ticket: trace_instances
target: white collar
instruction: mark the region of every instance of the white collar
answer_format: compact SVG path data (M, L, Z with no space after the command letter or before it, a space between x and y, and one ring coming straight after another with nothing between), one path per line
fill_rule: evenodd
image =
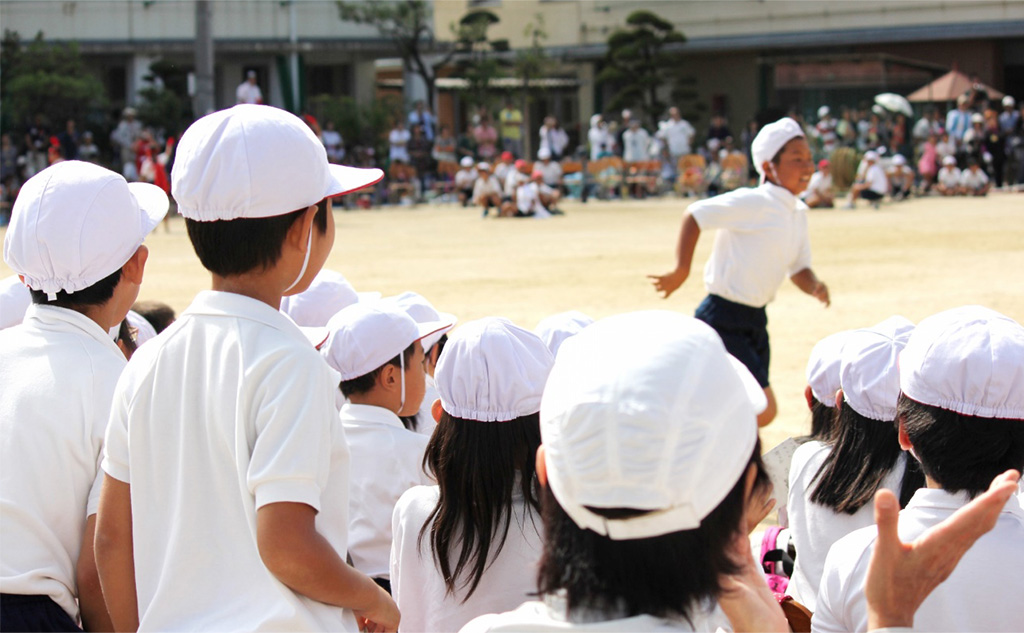
M373 405L355 404L350 402L346 402L341 409L341 416L343 421L348 422L360 423L364 425L397 427L405 430L405 427L400 418L393 412L385 408Z
M192 303L182 314L183 318L189 315L208 315L241 318L259 322L278 330L294 339L312 347L311 343L294 322L287 315L256 299L239 294L230 292L208 290L200 292L194 299Z
M966 492L952 493L942 489L926 488L919 488L905 508L907 510L921 508L947 510L952 512L961 508L971 501ZM1016 495L1011 497L1001 512L1024 518L1024 510L1019 499Z
M96 340L119 356L123 358L123 354L109 334L90 318L74 310L55 306L39 304L30 304L25 314L24 323L36 322L39 326L60 328L66 330L78 330L83 334Z
M766 181L757 188L772 198L782 203L788 209L793 210L797 208L799 200L789 190L770 182Z

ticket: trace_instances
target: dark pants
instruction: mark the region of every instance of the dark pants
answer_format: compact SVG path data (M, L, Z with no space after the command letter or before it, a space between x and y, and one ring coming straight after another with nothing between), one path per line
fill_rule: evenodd
M0 631L32 631L47 632L82 631L71 617L55 602L49 596L39 595L0 594Z
M764 307L756 308L733 302L716 295L708 295L697 308L694 317L710 325L720 336L728 352L747 367L762 388L769 386L769 372L770 348L767 327L767 315Z

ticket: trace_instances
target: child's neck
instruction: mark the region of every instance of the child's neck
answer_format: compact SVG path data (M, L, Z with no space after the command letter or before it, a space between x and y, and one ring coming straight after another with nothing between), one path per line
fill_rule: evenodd
M398 416L399 403L391 402L391 399L381 394L375 393L375 389L368 392L360 394L354 394L349 397L349 403L368 406L373 406L388 410Z
M279 310L284 290L280 285L272 271L266 272L250 273L228 276L221 276L214 274L212 278L212 290L237 294L258 300L270 306L275 310Z

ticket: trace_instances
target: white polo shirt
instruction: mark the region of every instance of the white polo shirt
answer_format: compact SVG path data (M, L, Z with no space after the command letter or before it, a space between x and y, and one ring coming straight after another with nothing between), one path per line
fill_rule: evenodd
M541 190L539 185L534 182L528 182L519 186L516 191L516 203L518 211L525 213L533 213L535 218L543 218L550 217L550 213L543 204L540 198Z
M316 529L344 559L348 543L348 449L332 398L340 380L286 315L257 300L233 293L206 291L160 336L138 350L117 385L102 468L112 477L130 484L140 630L229 630L266 631L357 630L352 612L300 596L276 579L263 563L257 547L256 517L258 508L278 502L304 503L317 510Z
M805 199L814 192L820 196L832 194L832 190L833 182L831 174L825 174L820 171L816 171L811 177L810 181L807 188L800 196L801 199Z
M371 577L388 579L392 536L391 531L393 508L403 493L413 486L435 483L423 470L422 463L428 437L406 429L397 414L381 407L348 403L341 408L340 417L352 457L350 491L349 553L355 568Z
M786 189L766 182L755 188L744 188L691 204L689 210L702 231L717 230L711 255L704 269L704 282L708 292L737 303L753 307L763 307L773 299L778 288L785 279L812 265L806 217L807 206Z
M493 556L498 543L493 543L488 558L488 565L475 592L464 602L466 589L447 595L442 575L433 558L429 534L420 542L420 531L439 501L439 487L435 486L416 486L404 493L395 508L393 519L394 544L391 556L391 578L393 595L402 614L402 631L456 632L476 616L510 610L529 599L529 594L536 591L537 568L542 550L542 524L537 512L528 512L528 506L521 492L513 496L512 515L506 539L499 555ZM460 546L457 542L452 549L456 554Z
M585 620L571 621L566 618L565 597L548 595L541 601L526 602L515 610L503 613L483 616L475 619L462 628L461 633L510 632L602 632L612 633L631 632L664 632L731 631L732 625L717 604L692 614L693 624L682 618L668 619L647 615L612 618L594 621L600 615L593 615Z
M505 191L505 195L512 197L516 192L517 188L521 185L530 182L530 174L524 174L513 168L508 173L504 182Z
M99 464L112 395L118 378L127 361L109 335L91 319L75 311L51 306L31 305L21 325L0 331L0 526L0 593L49 596L74 619L78 619L76 569L87 516L97 511L101 478Z
M870 190L881 195L885 195L889 190L889 180L883 168L877 162L866 168L864 175L864 181Z
M478 177L478 173L475 168L465 169L465 168L457 171L454 176L454 184L457 189L472 189Z
M834 512L831 508L809 501L817 483L815 477L831 450L831 446L815 441L810 441L800 446L794 454L789 477L789 495L787 505L790 529L797 554L795 567L786 592L813 612L816 606L816 598L827 555L833 544L844 536L854 531L874 524L873 504L869 502L852 515ZM900 456L892 471L885 477L881 487L892 490L898 497L906 464L906 453Z
M1016 498L1011 498L1001 513L993 530L981 537L966 553L948 578L927 597L915 614L914 631L1021 631L1024 620L1021 597L1024 586L1024 510ZM877 537L877 528L870 527L854 532L835 544L828 556L812 623L812 631L867 631L867 611L863 588L872 549ZM951 515L968 502L966 495L955 495L939 489L919 489L899 517L899 537L904 542L910 542Z
M970 190L979 189L985 186L989 181L987 174L981 169L974 171L970 169L964 169L960 175L960 184Z
M960 186L960 180L961 172L956 166L943 166L938 173L938 182L944 186L950 188L956 188Z
M675 120L669 119L665 124L663 134L668 145L669 153L673 156L678 156L689 154L691 150L691 146L695 131L691 124L684 119Z
M485 178L477 178L473 187L473 191L472 196L474 201L478 199L482 196L495 194L502 197L503 194L501 186L498 180L492 175Z
M536 162L534 166L534 170L539 171L543 174L543 181L547 186L556 187L560 185L562 181L563 170L561 164L550 159L547 163L540 161Z

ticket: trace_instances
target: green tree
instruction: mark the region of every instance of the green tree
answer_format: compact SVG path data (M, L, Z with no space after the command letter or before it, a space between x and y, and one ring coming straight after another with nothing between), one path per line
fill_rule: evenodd
M150 73L144 78L149 85L137 92L141 100L138 106L138 118L144 125L163 130L167 136L178 136L194 119L190 98L180 96L187 95L187 83L188 69L163 60L159 60L150 65Z
M101 116L106 103L103 84L85 68L76 44L52 44L44 42L43 33L39 32L33 41L25 46L16 32L5 31L0 54L0 65L3 69L0 79L0 94L2 94L3 128L5 132L24 125L36 115L41 114L54 129L61 127L66 119L93 120Z
M456 49L459 53L455 66L458 74L467 80L468 101L472 104L490 109L493 105L494 95L490 89L490 82L502 75L505 64L496 54L509 51L509 43L506 39L489 40L488 35L488 28L500 20L493 12L480 10L468 13L461 19L458 27L451 27L456 40Z
M647 10L638 10L630 14L626 20L627 28L615 31L608 39L608 51L605 61L605 66L597 76L597 82L612 86L614 92L608 108L615 110L625 107L639 107L649 124L666 109L666 103L661 99L662 87L667 87L673 100L692 98L696 95L686 87L693 85L693 80L685 75L678 56L664 50L668 45L686 42L685 36L677 30L672 23Z

